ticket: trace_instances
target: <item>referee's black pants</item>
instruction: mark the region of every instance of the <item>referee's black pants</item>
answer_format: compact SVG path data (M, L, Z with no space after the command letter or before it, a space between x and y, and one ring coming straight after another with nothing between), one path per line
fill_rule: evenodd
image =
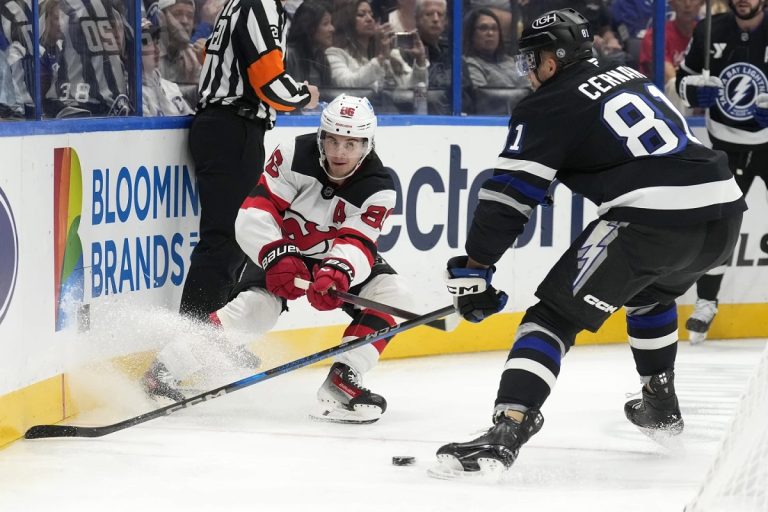
M190 129L189 140L191 153L194 163L201 203L199 241L192 253L190 265L184 285L180 307L180 313L199 319L203 319L226 304L230 292L236 281L236 273L245 261L245 255L235 239L234 225L240 206L249 193L256 185L263 170L265 157L264 140L266 121L241 117L232 109L226 107L210 106L196 114Z

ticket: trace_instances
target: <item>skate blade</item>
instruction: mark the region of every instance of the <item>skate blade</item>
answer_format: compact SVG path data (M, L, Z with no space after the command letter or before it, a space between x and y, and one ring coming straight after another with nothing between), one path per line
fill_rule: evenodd
M465 471L460 461L452 455L443 454L437 455L438 463L427 469L427 475L433 478L445 480L462 479L467 479L480 480L492 483L501 481L508 470L501 462L495 459L479 458L478 463L480 470L476 471Z
M639 431L655 442L668 450L678 452L683 450L683 444L680 435L683 430L683 423L681 422L668 429L654 429L645 427L635 426Z
M454 456L443 454L441 455L437 455L437 463L431 467L427 469L427 475L433 478L447 480L462 478L473 474L473 472L465 472L462 465Z
M689 331L689 341L691 345L700 345L706 340L708 332L701 333L693 331Z
M310 420L346 424L370 424L379 420L381 416L381 409L374 407L358 407L353 411L345 409L322 406L317 410L309 414Z

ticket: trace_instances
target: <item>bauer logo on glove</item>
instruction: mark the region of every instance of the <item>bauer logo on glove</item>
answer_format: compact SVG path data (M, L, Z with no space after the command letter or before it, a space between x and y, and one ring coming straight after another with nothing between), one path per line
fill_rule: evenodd
M301 254L297 246L287 243L281 243L267 252L262 258L261 263L262 268L266 269L277 260L285 256L292 254L299 257Z

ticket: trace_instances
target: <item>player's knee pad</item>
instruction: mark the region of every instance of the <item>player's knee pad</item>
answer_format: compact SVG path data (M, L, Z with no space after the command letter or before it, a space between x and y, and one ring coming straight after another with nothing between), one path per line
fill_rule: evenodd
M403 277L397 274L381 274L370 280L371 281L361 288L360 296L367 299L407 310L412 310L413 302L412 292L408 288Z
M541 331L558 341L561 346L564 355L574 343L576 335L582 330L582 328L560 314L552 307L543 302L539 302L527 310L522 320L515 337L516 340L533 331Z
M276 323L283 308L282 300L278 297L261 288L251 288L241 292L232 300L216 313L224 329L247 332L254 335L261 335L272 329Z
M727 267L727 265L721 265L716 267L715 267L707 271L705 275L710 276L721 276L725 274Z
M669 304L662 304L656 303L643 306L625 306L627 322L627 329L630 346L634 349L647 351L660 349L676 343L678 339L678 321L676 304L673 302Z
M527 310L515 336L515 340L504 367L496 404L517 404L529 407L540 407L549 395L555 384L560 371L562 359L573 344L577 333L582 329L561 315L554 308L540 302Z

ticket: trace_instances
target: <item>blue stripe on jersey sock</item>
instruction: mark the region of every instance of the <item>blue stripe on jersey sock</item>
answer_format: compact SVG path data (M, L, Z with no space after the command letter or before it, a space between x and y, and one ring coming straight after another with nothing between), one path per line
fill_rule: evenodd
M653 314L637 315L627 315L628 329L647 329L661 327L670 323L677 323L677 309L675 303L665 306L658 306L652 310ZM659 308L669 308L665 311L659 311Z
M552 344L552 342L536 336L526 335L515 342L512 349L512 353L519 350L528 349L537 351L545 355L560 367L561 361L561 353L559 347L555 348Z

